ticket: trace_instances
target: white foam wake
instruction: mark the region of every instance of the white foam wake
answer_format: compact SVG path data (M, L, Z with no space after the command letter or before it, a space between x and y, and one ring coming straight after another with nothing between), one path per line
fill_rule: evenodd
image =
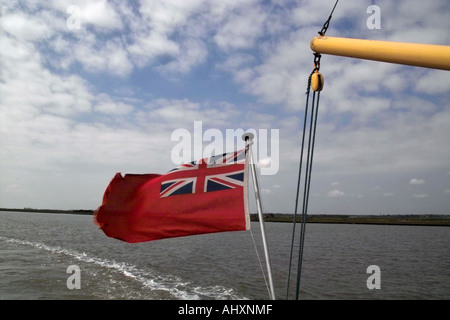
M155 290L167 292L173 299L194 300L204 297L208 299L248 299L236 294L234 289L221 286L209 286L205 287L199 286L192 286L191 283L183 281L178 277L170 275L158 275L149 270L142 270L131 264L124 262L120 262L98 257L71 249L51 246L38 242L34 242L26 240L7 238L0 236L0 240L5 242L28 246L53 253L66 255L85 263L91 263L117 272L138 282L145 287L151 290Z

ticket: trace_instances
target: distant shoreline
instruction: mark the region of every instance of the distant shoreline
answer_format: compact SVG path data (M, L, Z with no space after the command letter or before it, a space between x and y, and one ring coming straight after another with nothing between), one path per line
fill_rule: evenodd
M403 215L399 214L393 215L349 215L327 214L312 214L307 216L306 223L325 223L348 224L363 224L386 225L404 225L427 226L450 226L450 215L434 214L407 214ZM13 208L12 208L0 208L0 211L21 212L67 214L93 215L95 210L83 209L66 210L56 209ZM269 222L292 223L294 219L293 214L280 214L269 213L264 215L264 221ZM259 221L257 214L250 214L251 221ZM301 222L301 214L297 214L297 222Z
M450 226L450 215L432 214L407 214L403 215L399 214L395 215L344 215L322 214L312 214L307 216L306 221L308 223L324 223L347 224L361 224L384 225L404 225L427 226ZM292 223L295 217L291 214L264 214L264 221L269 222L279 222ZM251 214L251 221L258 221L258 218L256 214ZM302 222L301 214L297 214L296 222Z
M47 213L68 214L74 214L89 215L93 215L94 211L95 210L88 210L82 209L72 210L52 209L44 209L24 208L0 208L0 211L21 212L43 213Z

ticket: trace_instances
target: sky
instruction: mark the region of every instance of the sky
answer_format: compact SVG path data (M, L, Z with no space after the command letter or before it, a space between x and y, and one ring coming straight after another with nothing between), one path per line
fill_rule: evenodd
M13 208L96 209L101 203L104 191L115 173L164 173L176 166L172 152L188 139L173 136L177 132L187 133L193 150L218 149L235 138L226 133L252 130L257 134L256 155L261 165L260 185L264 212L292 213L294 209L307 78L313 67L313 54L309 45L329 16L334 0L301 1L297 0L195 0L123 1L79 0L29 1L1 0L0 31L0 207ZM323 55L320 70L325 80L320 102L309 205L310 214L450 214L450 75L448 71ZM357 1L341 0L337 5L326 36L444 45L450 45L450 3L446 0ZM379 28L369 28L374 12L367 9L372 5L379 7ZM200 129L200 140L194 138L196 129ZM224 143L216 133L222 133Z

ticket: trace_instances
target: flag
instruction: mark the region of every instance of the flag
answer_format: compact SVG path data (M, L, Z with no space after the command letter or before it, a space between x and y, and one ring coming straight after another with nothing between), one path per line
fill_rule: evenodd
M127 174L123 177L121 173L116 174L105 191L102 204L95 213L95 220L103 232L108 236L132 243L175 237L218 232L245 230L250 230L250 222L248 206L248 153L246 148L241 150L207 158L181 165L165 174Z

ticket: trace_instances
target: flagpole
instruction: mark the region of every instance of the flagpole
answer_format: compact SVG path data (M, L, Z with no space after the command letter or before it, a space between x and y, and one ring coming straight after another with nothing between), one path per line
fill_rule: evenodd
M259 185L257 177L256 169L256 165L253 160L252 146L253 142L254 135L251 133L244 133L242 138L246 143L249 147L248 151L250 154L250 165L256 201L258 214L261 230L263 245L265 255L270 291L271 299L275 301L275 293L272 274L272 270L270 261L269 250L267 244L264 222L262 206L261 201L259 190Z

